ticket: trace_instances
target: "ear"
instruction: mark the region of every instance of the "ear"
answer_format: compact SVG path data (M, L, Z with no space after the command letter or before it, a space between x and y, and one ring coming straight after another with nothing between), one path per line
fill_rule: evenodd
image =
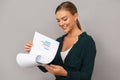
M75 13L74 16L75 22L78 18L78 13Z

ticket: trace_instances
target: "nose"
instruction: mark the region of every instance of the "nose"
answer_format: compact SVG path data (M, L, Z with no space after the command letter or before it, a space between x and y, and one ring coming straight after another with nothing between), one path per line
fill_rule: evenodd
M59 26L63 26L65 24L64 21L60 21L59 24Z

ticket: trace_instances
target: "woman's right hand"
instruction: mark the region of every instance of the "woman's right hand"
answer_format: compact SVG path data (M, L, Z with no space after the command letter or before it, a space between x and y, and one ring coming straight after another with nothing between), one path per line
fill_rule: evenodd
M25 44L24 49L26 52L30 52L31 48L33 45L34 44L30 41L29 41Z

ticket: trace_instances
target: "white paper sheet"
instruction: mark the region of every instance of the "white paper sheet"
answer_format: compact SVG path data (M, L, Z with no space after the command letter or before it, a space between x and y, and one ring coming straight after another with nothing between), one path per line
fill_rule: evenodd
M36 59L37 55L30 54L24 53L19 53L16 58L17 60L18 65L22 67L32 67L40 65L36 62Z
M29 54L23 53L19 53L16 58L18 65L22 67L30 67L37 66L41 64L47 64L51 62L54 58L56 54L59 44L59 42L56 42L58 41L52 39L37 32L36 31L33 39L33 45Z

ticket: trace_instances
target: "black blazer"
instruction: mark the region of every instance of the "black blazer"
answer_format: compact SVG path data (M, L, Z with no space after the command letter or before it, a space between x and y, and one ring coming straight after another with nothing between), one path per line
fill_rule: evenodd
M63 67L65 68L63 69L66 69L68 73L66 77L60 76L55 76L56 78L56 80L91 80L92 72L93 72L94 64L96 53L96 48L95 43L92 37L85 32L83 32L80 36L79 34L79 38L78 40L73 46L66 57L64 63L63 63L60 53L62 48L63 42L64 37L68 34L61 36L63 37L61 37L56 40L60 42L60 46L59 47L56 55L54 59L51 63L52 64L59 65ZM46 72L46 71L43 67L39 66L38 66L42 71Z

